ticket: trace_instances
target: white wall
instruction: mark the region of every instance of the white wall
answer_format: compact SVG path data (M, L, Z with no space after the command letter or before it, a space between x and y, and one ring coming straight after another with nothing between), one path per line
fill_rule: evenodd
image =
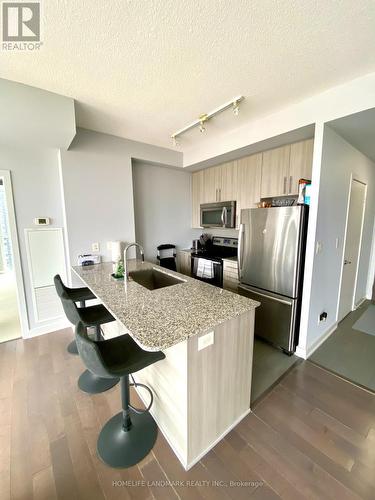
M46 216L51 218L51 227L63 227L63 218L58 169L57 150L49 149L24 149L0 146L0 169L10 170L12 179L15 210L25 291L29 325L30 330L38 328L34 315L29 270L27 259L24 229L34 227L33 218Z
M192 240L197 231L191 229L191 173L179 170L135 162L133 168L134 201L136 240L144 246L146 259L156 262L156 247L161 244L168 243L175 244L177 248L190 248Z
M322 252L314 255L309 306L304 313L308 312L308 320L305 328L302 320L301 327L299 349L308 353L313 349L337 321L340 281L343 256L347 208L351 177L368 184L362 245L360 257L358 280L355 297L356 304L367 295L368 287L370 260L375 212L375 164L352 146L326 125L323 134L319 192L315 239L315 243L310 244L310 248L313 252L317 241L321 242L323 246ZM328 314L327 322L318 323L318 315L325 310ZM340 240L336 250L336 238Z
M178 166L181 165L182 159L181 153L83 129L78 129L76 137L68 151L61 151L61 169L63 189L65 204L69 251L71 264L76 265L78 255L82 253L91 253L91 246L95 241L100 244L100 253L105 261L110 261L111 254L107 247L107 242L117 240L128 242L135 241L134 207L133 196L132 167L132 159L135 158Z
M7 80L0 79L0 142L6 145L18 145L22 147L30 147L67 148L73 139L76 130L74 104L74 99L36 88Z

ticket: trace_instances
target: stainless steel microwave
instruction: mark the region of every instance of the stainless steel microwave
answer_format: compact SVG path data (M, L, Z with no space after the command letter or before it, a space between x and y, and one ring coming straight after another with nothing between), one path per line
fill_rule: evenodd
M218 202L202 204L200 206L200 223L201 227L208 228L213 227L220 228L235 228L236 224L236 201L228 201L224 202Z

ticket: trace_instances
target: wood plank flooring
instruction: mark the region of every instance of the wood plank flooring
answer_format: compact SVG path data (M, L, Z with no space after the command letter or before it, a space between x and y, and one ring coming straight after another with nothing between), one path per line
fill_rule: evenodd
M83 368L79 357L69 355L65 349L72 336L72 331L68 329L25 341L19 340L0 344L0 499L40 500L167 499L278 499L375 499L375 396L308 362L304 362L292 369L240 424L190 471L185 472L160 432L153 452L137 466L122 470L109 469L96 456L96 439L103 424L120 409L119 386L103 394L89 396L78 390L76 381Z

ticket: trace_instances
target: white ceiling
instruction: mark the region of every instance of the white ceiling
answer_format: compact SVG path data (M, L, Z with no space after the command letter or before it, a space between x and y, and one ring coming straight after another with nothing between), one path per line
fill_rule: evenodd
M375 70L375 0L115 0L105 1L49 0L43 3L43 48L35 53L0 51L0 77L24 83L69 96L77 100L77 121L80 126L154 144L171 147L170 134L206 112L240 94L246 95L246 100L237 119L229 110L215 121L215 129L226 130L237 127L243 122L269 113L335 85ZM199 130L192 130L181 143L182 150L201 140Z

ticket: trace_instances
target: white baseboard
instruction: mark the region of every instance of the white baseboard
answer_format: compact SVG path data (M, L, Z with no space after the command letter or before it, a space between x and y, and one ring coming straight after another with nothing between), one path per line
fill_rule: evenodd
M354 307L356 308L354 310L358 309L366 300L369 300L368 297L364 297L357 302L359 303L356 303Z
M306 349L303 349L299 347L296 348L296 355L304 359L308 359L320 346L337 328L338 323L336 322L327 330L310 346Z
M31 338L50 333L63 329L73 326L66 318L61 318L63 319L55 320L47 324L30 329L26 333L23 337L25 339Z

